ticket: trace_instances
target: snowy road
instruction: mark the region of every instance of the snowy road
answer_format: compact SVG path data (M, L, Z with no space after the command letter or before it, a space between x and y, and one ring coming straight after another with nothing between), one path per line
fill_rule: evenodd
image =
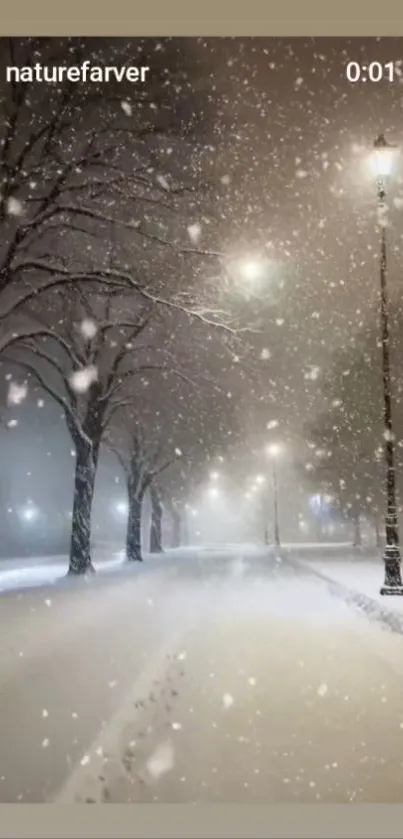
M180 554L161 565L101 576L93 583L5 594L1 597L0 676L0 716L1 738L0 801L213 802L403 802L403 637L386 632L329 595L325 585L253 549L231 547L220 553Z

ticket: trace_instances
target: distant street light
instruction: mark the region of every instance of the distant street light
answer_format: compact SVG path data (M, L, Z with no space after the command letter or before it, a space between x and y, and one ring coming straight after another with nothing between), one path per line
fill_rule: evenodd
M248 294L252 294L257 291L263 282L267 280L270 274L271 262L264 254L253 254L241 256L234 256L227 261L227 271L232 283L240 289Z
M30 504L23 508L21 512L21 516L24 521L28 523L35 521L38 517L39 512L37 508Z
M278 511L278 489L277 466L277 460L281 450L280 444L272 444L268 445L266 450L272 461L273 467L273 493L274 515L274 537L276 546L280 546L279 522Z
M128 511L128 503L124 501L118 501L120 502L116 502L115 507L116 512L120 515L126 515Z
M264 272L264 264L262 260L257 258L246 258L241 261L239 266L240 274L247 282L252 283L261 278L261 277Z
M396 495L395 452L392 418L392 401L390 367L390 339L386 269L387 264L386 225L386 183L392 172L398 149L394 146L387 143L382 133L375 141L372 158L373 168L377 181L378 215L381 231L380 254L380 302L383 393L384 407L383 411L385 447L386 483L386 501L385 524L386 545L383 558L385 570L384 584L380 591L381 595L403 595L403 587L401 575L401 559L399 541Z

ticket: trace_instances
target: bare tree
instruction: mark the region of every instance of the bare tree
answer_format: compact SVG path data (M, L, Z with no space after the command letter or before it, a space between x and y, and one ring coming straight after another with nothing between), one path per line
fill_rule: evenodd
M150 534L149 549L151 553L163 553L162 536L163 501L163 497L156 478L151 482L150 489L151 513Z
M76 282L121 287L143 288L145 298L151 294L144 286L144 266L150 263L150 249L154 249L154 258L162 264L167 257L162 255L169 247L174 260L179 244L169 238L170 220L184 197L189 211L195 187L193 168L187 164L188 185L183 183L184 167L164 176L165 142L181 143L181 125L167 90L139 89L130 104L102 89L70 83L35 86L14 79L5 87L1 106L3 113L0 130L0 227L1 231L0 258L0 350L8 346L15 332L23 332L27 328L26 319L16 325L16 318L40 295ZM89 47L84 43L68 39L58 44L56 57L53 42L42 39L8 39L8 56L1 56L7 64L31 66L40 58L62 64L65 59L78 61ZM122 240L130 241L130 259L122 259L114 270L105 271L112 226ZM189 246L182 252L200 257L203 252ZM183 306L186 300L179 298L169 305ZM131 270L134 254L139 270ZM189 158L189 141L183 154ZM155 223L155 209L160 220ZM12 330L7 331L12 316Z
M162 548L161 537L162 505L158 482L159 476L171 466L177 456L174 451L168 458L163 455L164 443L156 441L156 430L142 424L130 410L120 417L120 427L109 430L107 444L109 449L116 454L126 478L128 501L128 514L126 538L126 556L128 561L142 561L142 545L141 532L143 503L146 492L150 491L152 507L152 519L150 535L150 552L160 552Z
M67 426L73 441L76 455L71 544L69 569L72 574L84 573L91 568L90 538L91 532L91 511L100 447L105 430L112 421L115 414L127 402L135 377L149 370L164 372L163 364L148 359L149 341L147 337L151 321L150 308L140 302L133 311L133 298L128 309L125 298L113 291L106 295L94 295L92 303L79 287L75 287L70 293L70 309L57 333L48 327L36 329L32 337L27 337L16 344L11 361L21 366L43 390L63 408Z
M71 84L51 89L48 102L35 102L36 121L32 122L33 95L24 83L13 83L6 107L5 133L0 160L2 245L0 249L0 351L11 353L10 360L18 363L62 406L76 450L76 468L69 572L82 574L91 567L90 543L91 507L100 445L104 431L123 402L133 376L146 369L173 370L172 343L153 348L153 356L137 354L137 342L145 329L163 313L172 335L200 326L209 342L218 327L223 339L223 352L231 356L230 342L239 340L241 313L232 314L230 306L218 304L217 283L200 283L200 278L222 255L214 247L214 235L207 237L202 247L188 236L188 223L206 199L197 168L197 147L167 104L165 91L161 108L151 110L147 92L142 109L111 100L95 96ZM98 323L94 337L78 335L77 324L88 319ZM39 45L29 40L24 65L34 61ZM175 141L176 155L169 155L169 172L166 173L166 141ZM135 361L130 352L136 342ZM80 53L82 45L70 47Z

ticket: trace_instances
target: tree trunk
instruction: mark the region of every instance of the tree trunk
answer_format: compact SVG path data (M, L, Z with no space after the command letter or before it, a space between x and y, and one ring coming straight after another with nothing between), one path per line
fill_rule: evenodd
M190 543L189 522L189 518L187 508L182 509L182 514L178 514L181 516L182 530L181 528L182 534L182 538L180 537L183 545L188 546Z
M360 514L358 513L354 515L353 520L354 532L353 547L357 547L361 546L362 542L361 535L360 518Z
M129 494L129 506L126 541L126 559L129 561L143 561L141 547L141 528L142 510L143 494Z
M162 546L162 522L163 508L160 495L158 488L151 484L150 490L151 510L150 541L150 553L160 553L163 551Z
M91 561L91 516L95 482L96 468L92 447L81 441L76 444L76 456L72 522L69 568L69 575L82 575L95 571Z
M175 548L180 547L181 543L181 518L180 511L177 505L173 502L171 511L172 513L172 522L173 526L172 535L172 547Z

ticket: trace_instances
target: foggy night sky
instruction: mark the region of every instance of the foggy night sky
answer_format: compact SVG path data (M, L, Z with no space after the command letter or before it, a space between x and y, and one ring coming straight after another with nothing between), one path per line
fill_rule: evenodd
M344 73L348 61L403 62L402 38L315 38L153 39L86 41L85 54L95 64L94 50L106 56L132 55L131 62L151 65L151 86L163 97L173 95L180 109L183 97L183 122L189 121L205 145L202 169L213 189L214 234L221 250L233 254L267 254L273 266L262 301L262 334L256 340L256 359L265 347L272 354L251 385L246 376L233 386L238 370L216 370L222 391L232 390L245 431L238 443L258 448L267 437L266 424L274 418L285 424L297 447L304 422L321 408L320 377L329 364L333 351L373 326L378 294L378 241L375 186L362 162L381 130L391 142L403 143L403 76L387 81L349 84ZM41 411L36 408L37 392L29 403L6 413L19 418L19 426L2 440L6 455L21 444L29 449L27 433L35 439L27 458L13 454L12 481L21 489L31 457L34 469L46 470L44 453L51 450L65 466L66 474L72 468L69 443L58 408L50 405L48 396ZM389 279L391 296L400 300L403 211L396 198L403 198L403 166L391 193ZM312 367L320 368L319 379L308 378ZM128 96L127 87L113 93L123 100ZM0 44L2 73L5 58Z

